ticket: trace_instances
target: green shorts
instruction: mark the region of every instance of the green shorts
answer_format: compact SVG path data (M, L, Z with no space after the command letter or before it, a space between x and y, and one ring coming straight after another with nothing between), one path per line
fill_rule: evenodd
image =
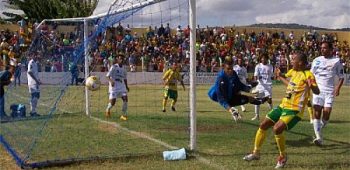
M177 90L165 89L164 90L164 98L168 98L175 99L176 100L178 96L178 94Z
M284 109L278 106L270 111L266 116L269 119L275 123L276 123L280 120L286 124L288 130L292 129L301 119L297 114L300 112L298 111L286 109Z

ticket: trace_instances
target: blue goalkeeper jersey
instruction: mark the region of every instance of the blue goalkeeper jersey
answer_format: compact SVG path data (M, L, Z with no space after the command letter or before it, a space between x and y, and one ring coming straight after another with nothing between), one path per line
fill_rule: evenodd
M221 70L218 74L214 85L209 89L208 94L209 98L214 101L217 102L226 109L227 109L231 106L229 104L231 100L237 97L239 97L238 93L241 91L245 91L248 92L252 88L251 87L244 84L240 81L238 76L236 72L235 73L234 71L232 76L227 76L229 75L225 74L224 70Z

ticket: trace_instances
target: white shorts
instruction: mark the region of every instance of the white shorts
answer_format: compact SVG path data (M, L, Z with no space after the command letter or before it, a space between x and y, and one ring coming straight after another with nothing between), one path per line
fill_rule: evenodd
M324 107L332 107L332 106L334 99L334 95L330 93L322 93L322 91L319 95L313 94L313 97L312 101L313 105L318 105Z
M40 93L40 90L39 85L28 85L29 91L29 93Z
M110 92L109 94L109 98L110 100L113 99L121 98L128 95L127 94L126 92Z
M260 85L260 84L256 86L255 90L257 94L257 97L260 98L267 97L272 98L272 86L264 85Z

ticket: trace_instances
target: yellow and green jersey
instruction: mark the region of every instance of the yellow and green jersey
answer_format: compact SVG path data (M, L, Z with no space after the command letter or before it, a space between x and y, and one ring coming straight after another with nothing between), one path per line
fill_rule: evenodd
M291 110L302 111L307 103L309 95L310 95L310 87L307 86L307 79L311 79L313 83L312 86L317 86L314 75L308 70L304 71L296 71L292 69L286 73L286 77L290 78L287 88L285 96L282 100L282 102L280 105L281 108L287 109ZM303 114L303 111L298 113ZM303 115L298 115L301 116Z
M168 83L165 84L165 89L177 90L177 85L178 81L182 81L182 78L180 73L178 72L180 71L175 71L172 69L170 69L166 71L163 76L163 80Z

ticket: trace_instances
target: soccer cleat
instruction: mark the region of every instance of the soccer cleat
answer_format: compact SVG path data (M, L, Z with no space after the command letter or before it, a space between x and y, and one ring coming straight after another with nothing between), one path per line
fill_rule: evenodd
M31 112L30 115L33 117L39 117L40 115L39 114L35 112Z
M123 115L121 117L120 115L120 120L126 121L127 119L128 121L128 117Z
M251 153L243 157L243 160L247 161L258 160L260 159L260 156L259 155L254 153Z
M162 112L166 112L166 109L162 109Z
M106 118L110 118L111 116L111 112L110 111L106 111L105 114Z
M174 106L171 107L172 111L176 111L176 110Z
M259 116L260 115L256 114L255 115L251 120L253 121L258 120L259 122Z
M317 139L316 137L313 141L313 143L317 146L322 146L323 143L322 139Z
M283 168L285 165L287 161L287 156L281 156L279 155L277 159L277 163L275 167L275 169Z

